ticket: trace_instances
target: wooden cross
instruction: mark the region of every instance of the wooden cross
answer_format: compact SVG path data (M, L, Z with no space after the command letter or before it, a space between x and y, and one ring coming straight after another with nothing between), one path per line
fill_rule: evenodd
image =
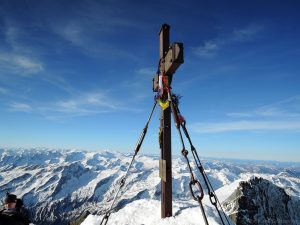
M161 110L160 125L160 130L162 135L160 148L161 148L160 170L161 184L161 218L172 217L172 170L171 147L171 111L170 106L164 110ZM166 24L163 24L159 33L160 39L160 50L159 73L153 78L153 91L158 92L159 75L163 75L168 77L169 85L171 84L173 76L179 66L184 62L183 55L183 43L173 43L170 47L170 43L169 36L170 26ZM168 97L168 93L164 91L162 97L161 97L163 101L167 101Z

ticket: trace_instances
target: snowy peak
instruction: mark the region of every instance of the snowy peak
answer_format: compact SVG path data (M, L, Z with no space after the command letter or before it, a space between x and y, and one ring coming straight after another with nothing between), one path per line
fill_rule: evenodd
M300 221L299 209L300 205L298 200L294 199L286 193L284 189L279 187L264 178L253 177L248 181L244 181L240 182L238 187L230 197L223 204L227 212L235 223L241 225L271 224L278 225L284 225L288 224L299 225Z

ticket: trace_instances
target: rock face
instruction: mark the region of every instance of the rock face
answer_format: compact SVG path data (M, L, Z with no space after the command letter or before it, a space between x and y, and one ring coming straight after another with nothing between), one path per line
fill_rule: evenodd
M239 186L234 192L223 204L226 212L237 225L300 225L300 201L294 197L289 196L285 191L285 190L262 178L253 177L248 181L240 182Z

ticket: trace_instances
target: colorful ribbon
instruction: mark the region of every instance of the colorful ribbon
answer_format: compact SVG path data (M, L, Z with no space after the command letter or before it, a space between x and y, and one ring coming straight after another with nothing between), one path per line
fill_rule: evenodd
M159 105L160 105L163 110L167 109L169 106L169 101L168 100L164 101L163 101L160 99L157 100L157 101Z

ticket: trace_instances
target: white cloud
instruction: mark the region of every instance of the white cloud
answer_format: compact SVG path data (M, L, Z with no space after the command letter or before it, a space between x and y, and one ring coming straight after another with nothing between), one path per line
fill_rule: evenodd
M228 113L225 115L232 117L245 117L266 118L296 118L296 117L300 118L300 96L293 96L286 99L266 105L260 107L247 112L234 112Z
M50 106L42 109L45 110L56 112L73 113L82 115L100 113L109 112L121 109L121 107L105 93L103 92L94 92L92 93L88 93L66 100L57 102L52 104L51 108Z
M295 130L300 131L300 96L293 96L286 99L269 104L247 112L235 112L227 113L226 116L231 117L229 122L228 118L226 122L206 123L197 123L193 125L193 129L195 132L206 133L217 133L221 132L242 131L257 131L280 130ZM244 121L239 119L244 118Z
M66 100L61 100L56 102L40 103L35 103L30 105L25 103L14 102L9 105L8 110L14 112L22 112L39 114L47 118L60 118L74 116L86 116L94 114L104 113L117 111L124 110L128 110L116 101L111 98L108 93L104 92L90 92L88 93L80 93L74 97Z
M34 56L35 54L33 50L32 46L23 43L23 39L27 34L26 30L22 27L17 25L13 22L6 18L4 31L5 39L7 46L10 50L2 51L0 53L0 71L3 73L10 73L19 75L23 76L27 76L35 74L44 71L44 65Z
M241 121L222 122L216 123L197 123L191 126L191 129L195 131L195 132L204 133L220 133L224 132L243 131L262 131L283 130L295 130L300 131L300 120L296 120L276 121L250 121L245 120Z
M217 43L213 41L206 41L203 46L198 47L194 49L195 54L201 57L207 58L211 58L215 56L219 48L218 43Z
M13 53L0 53L0 70L10 73L17 74L17 75L26 76L36 74L43 71L44 69L43 64L38 61L30 57Z
M195 54L200 57L205 58L211 58L215 57L222 48L228 45L230 45L237 42L245 42L253 40L257 35L263 28L262 26L254 25L252 24L248 26L240 29L237 29L226 35L226 34L211 40L205 41L204 44L198 47L193 48L194 54Z
M71 22L64 22L52 24L52 28L53 32L65 41L71 43L76 47L84 54L90 57L113 58L113 59L120 58L125 58L135 60L139 60L134 53L123 48L118 47L115 45L113 45L107 36L111 35L110 31L111 32L116 32L115 36L119 35L117 28L113 28L109 29L107 24L103 22L95 22L92 18L91 21L84 21L76 20Z
M34 74L43 71L44 69L42 64L34 60L27 57L21 56L17 56L13 58L14 64L21 69L24 70L23 74Z
M10 104L9 107L9 111L20 112L25 112L27 113L32 111L32 107L29 105L28 104L15 102L15 103Z

